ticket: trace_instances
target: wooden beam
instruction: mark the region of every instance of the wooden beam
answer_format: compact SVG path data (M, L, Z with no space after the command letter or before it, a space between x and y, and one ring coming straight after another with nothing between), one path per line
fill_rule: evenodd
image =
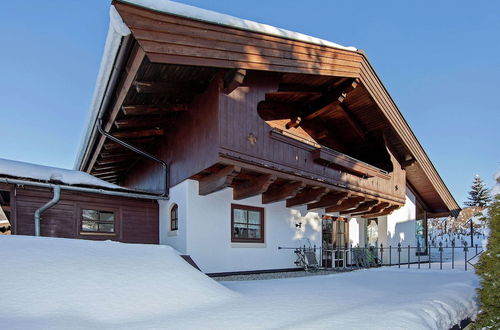
M286 183L282 185L277 186L271 186L267 191L262 194L262 204L267 204L276 202L284 200L288 198L291 198L297 195L306 185L305 183L301 182L292 182L290 183Z
M361 127L361 125L353 116L345 104L341 103L339 103L337 108L338 110L346 120L349 124L353 130L363 141L366 140L366 135L364 131Z
M0 209L1 207L3 211L7 212L11 212L11 206L5 205L0 205Z
M295 128L296 128L300 125L301 119L301 117L295 117L285 125L286 129Z
M322 197L320 201L308 204L307 208L309 210L323 208L337 205L350 196L351 195L347 192L331 192Z
M359 79L350 79L346 82L341 85L332 92L317 100L308 105L310 110L306 111L307 115L303 116L303 120L310 120L319 116L334 109L337 105L343 102L348 93L355 89L359 83Z
M371 201L366 201L360 204L356 208L341 212L341 214L348 214L358 212L362 212L371 210L371 209L379 203L377 200L373 200Z
M355 196L344 200L341 203L334 206L328 207L324 210L328 213L337 212L342 212L342 211L357 207L364 201L365 201L365 197Z
M116 132L112 133L113 136L120 139L137 138L147 137L154 136L160 136L164 135L164 130L162 129L145 129L147 130L128 131L124 131Z
M264 120L270 120L289 119L298 116L300 110L296 104L278 102L268 101L262 101L258 103L257 110L260 117Z
M366 214L374 213L378 213L381 212L390 205L388 202L379 202L379 204L374 206L370 209L365 211L359 212L359 211L351 213L351 216L358 216Z
M209 194L220 190L230 186L235 176L239 174L242 168L235 166L231 165L222 168L218 171L202 178L199 180L199 195L205 196Z
M382 211L378 213L371 213L363 215L361 216L365 218L377 217L387 215L391 213L395 210L400 208L403 205L392 205L386 208Z
M128 151L129 149L115 142L111 141L104 143L104 149L108 151L113 150L121 149L126 150ZM148 138L135 139L132 141L129 143L135 146L147 145L153 142L154 142L154 138L150 137Z
M272 182L273 182L277 179L277 175L267 174L263 174L252 180L245 181L239 184L233 186L233 200L239 200L251 197L257 195L261 194L267 191Z
M314 187L310 187L305 189L304 189L295 196L291 198L286 200L286 207L292 207L302 205L309 203L313 203L317 202L326 194L331 190L322 187L318 188Z
M173 105L166 106L150 105L135 105L121 106L121 110L125 116L135 116L142 115L140 116L148 115L152 115L170 113L181 112L188 111L188 105L184 104L177 104Z
M120 110L124 100L130 89L142 63L145 57L145 52L137 44L133 49L128 62L124 71L124 76L121 80L116 90L117 95L114 102L111 107L109 119L105 125L104 130L109 132ZM106 138L102 135L100 135L94 152L90 153L90 160L85 167L85 164L82 170L92 169L105 142Z
M113 164L118 163L127 162L131 160L131 155L127 155L125 156L120 156L114 157L104 158L97 160L96 164L99 166L104 165Z
M166 124L167 120L164 118L152 118L140 119L136 118L138 119L124 119L115 121L114 124L117 129L136 128L160 128Z
M201 93L204 89L205 86L198 81L176 82L170 82L148 81L135 81L134 86L137 92L137 93L154 94L164 94L173 93L181 91L184 93L188 92L193 93Z
M230 70L226 75L224 78L224 93L228 95L232 92L242 84L245 78L246 74L246 70L242 69L236 69L234 70Z
M102 152L100 153L100 157L103 159L107 158L120 157L125 156L129 156L129 157L135 154L131 151L126 151L128 152L123 151L121 152Z

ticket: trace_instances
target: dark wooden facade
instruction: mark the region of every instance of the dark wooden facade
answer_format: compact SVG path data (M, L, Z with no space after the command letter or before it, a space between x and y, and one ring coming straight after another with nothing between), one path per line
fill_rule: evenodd
M98 240L113 240L128 243L159 244L158 203L154 200L128 198L96 194L70 192L62 190L61 197L58 203L42 214L41 227L41 236ZM30 187L17 187L13 185L0 185L0 190L10 191L10 218L12 234L19 235L34 235L34 215L35 211L49 201L53 194L51 189ZM81 231L81 209L92 209L115 212L115 234L96 234Z
M231 186L235 200L261 194L264 204L286 199L288 207L307 204L310 209L324 207L327 211L368 217L388 214L404 204L406 185L413 188L430 214L445 214L459 210L458 206L362 52L351 51L282 38L162 13L115 1L114 6L133 33L127 39L127 60L110 106L105 111L105 129L116 136L151 152L169 164L169 178L171 187L189 178L200 181L200 196ZM161 189L161 171L155 164L145 160L100 136L96 136L90 142L80 168L100 178L129 187L157 191Z

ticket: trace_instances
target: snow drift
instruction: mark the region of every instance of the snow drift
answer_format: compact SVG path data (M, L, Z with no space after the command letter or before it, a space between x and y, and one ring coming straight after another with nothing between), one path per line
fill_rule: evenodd
M60 183L71 185L82 185L91 186L114 189L125 189L117 185L105 181L84 172L52 167L29 163L5 159L0 158L0 175L18 178L24 178L37 180L45 182Z
M111 326L126 322L139 322L144 319L161 315L167 319L172 315L209 305L215 305L237 295L193 268L180 257L175 250L167 246L130 244L107 241L102 242L40 237L14 236L1 236L0 241L0 251L2 251L2 261L0 265L0 277L3 284L0 293L0 320L2 327L13 328L21 328L86 325L99 324L100 329L104 325Z

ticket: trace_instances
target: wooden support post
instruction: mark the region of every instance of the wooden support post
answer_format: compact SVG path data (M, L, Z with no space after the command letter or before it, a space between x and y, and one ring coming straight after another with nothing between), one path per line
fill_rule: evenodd
M263 174L253 179L246 181L235 186L233 186L233 200L239 200L243 199L264 193L268 189L272 182L273 182L277 179L277 175L267 174Z
M271 186L267 191L262 194L262 204L266 204L281 201L293 197L303 189L307 185L302 182L292 182L290 183L286 183L282 185L276 186Z
M235 176L239 174L242 168L232 165L230 165L223 168L218 171L200 179L199 180L199 195L205 196L209 194L220 190L230 186Z
M327 194L330 190L326 188L320 188L310 187L303 190L296 195L296 196L286 200L286 207L292 207L302 205L309 203L314 203L319 201L323 196Z

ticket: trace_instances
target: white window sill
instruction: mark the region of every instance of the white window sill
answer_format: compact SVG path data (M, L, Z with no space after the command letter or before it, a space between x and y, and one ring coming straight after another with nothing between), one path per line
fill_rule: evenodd
M169 230L167 234L167 236L172 237L174 237L178 235L178 230L172 231Z
M242 243L236 242L232 242L231 244L231 248L266 248L266 243L252 243L240 242Z

